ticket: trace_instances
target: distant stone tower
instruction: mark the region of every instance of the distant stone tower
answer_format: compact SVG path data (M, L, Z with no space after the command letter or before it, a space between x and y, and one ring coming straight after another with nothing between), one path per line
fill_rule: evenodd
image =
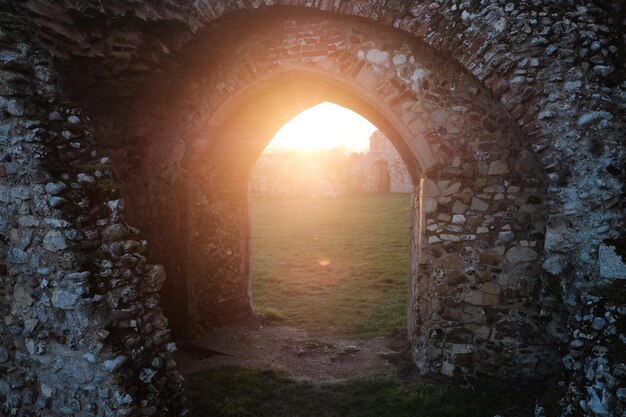
M382 132L377 130L371 135L370 140L369 152L361 155L352 167L352 189L363 192L392 192L407 193L411 192L411 179L404 163L394 146Z
M386 152L390 151L395 152L395 150L385 135L381 131L377 130L370 135L370 144L369 148L370 152Z

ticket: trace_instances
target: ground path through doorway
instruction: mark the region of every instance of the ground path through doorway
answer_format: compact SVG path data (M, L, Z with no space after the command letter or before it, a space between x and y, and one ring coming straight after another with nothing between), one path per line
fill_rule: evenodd
M352 340L331 336L312 338L303 330L281 325L254 321L246 325L232 325L217 329L205 338L179 344L181 350L176 353L177 368L185 377L191 417L461 417L504 416L508 417L555 416L558 392L548 389L548 382L467 378L455 381L419 376L411 363L403 333L366 339Z
M284 371L295 379L330 382L350 379L371 377L400 378L404 368L410 369L410 359L406 353L407 342L404 331L392 336L381 336L368 339L353 340L332 336L310 337L306 331L287 326L260 323L243 326L227 326L217 329L205 338L194 341L194 345L225 353L203 358L201 353L192 349L181 349L176 358L181 373L191 373L226 366L241 366Z

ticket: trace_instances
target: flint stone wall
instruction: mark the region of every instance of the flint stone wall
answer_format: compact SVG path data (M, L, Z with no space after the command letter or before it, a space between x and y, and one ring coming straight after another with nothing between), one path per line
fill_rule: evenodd
M417 335L416 356L421 368L451 374L479 369L466 359L476 359L472 337L448 332L438 324L458 323L455 309L477 320L471 332L486 335L484 346L507 346L508 339L494 340L480 329L484 321L498 325L521 341L531 337L515 325L516 318L539 325L561 351L566 372L564 414L621 415L624 409L624 316L624 108L623 5L614 3L523 1L512 3L468 1L426 2L293 2L287 4L301 11L318 9L336 16L354 16L407 33L457 64L501 104L505 114L522 130L522 148L539 161L540 171L546 174L545 194L508 186L506 177L524 171L526 152L497 158L484 144L461 156L452 148L448 164L427 173L418 205L425 215L415 246L426 251L417 281L435 285L417 289L433 314L416 327L442 331ZM158 305L148 278L155 269L142 261L137 243L110 245L104 242L132 242L112 202L106 165L93 150L100 149L111 155L115 170L127 178L143 169L141 162L153 138L137 127L138 115L158 101L141 100L155 89L146 76L157 70L187 79L177 64L182 46L197 38L216 21L243 9L262 14L273 8L261 2L102 2L97 5L70 0L61 3L32 0L18 4L7 3L10 13L2 12L0 94L2 163L0 197L2 214L2 312L6 318L0 325L0 394L6 414L40 413L46 415L149 415L161 412L159 400L178 407L177 376L168 366L166 323L141 309ZM151 218L176 219L182 210L168 190L177 174L176 160L192 136L182 132L170 142L177 144L162 166L151 166L164 194L152 193L152 205L139 206L133 191L142 190L143 183L120 180L122 194L132 200L126 213L132 224L139 224L150 242L148 257L161 261L174 279L186 271L149 226ZM485 226L500 200L501 193L507 206L522 210L544 196L546 231ZM476 264L476 253L457 250L463 236L477 235L486 227L497 257L479 259L478 264L492 266L490 281L471 286L485 278L467 266ZM193 129L195 110L173 101L167 112L154 110L163 125ZM444 193L459 182L477 195L464 204L479 214L480 224L473 224ZM438 157L447 152L447 134L434 125L434 131L422 131ZM437 264L463 273L458 284L446 280L438 283ZM361 49L372 67L386 63L382 48ZM451 284L464 297L461 305L440 303ZM488 131L500 126L499 118L480 117L475 121ZM503 190L476 183L477 178L500 177ZM161 222L165 236L180 236L177 222ZM475 228L474 233L438 231L455 225L454 214L461 227ZM139 371L156 359L157 379ZM217 103L237 89L236 85L224 85ZM119 355L129 356L118 378L115 373ZM516 308L491 308L512 296ZM115 286L127 289L135 279L138 290L118 295ZM81 357L76 368L66 366L63 357ZM63 182L69 191L60 193L47 183ZM536 279L541 281L538 298L532 298L532 284ZM109 319L119 308L128 319ZM300 50L297 58L314 57L316 53ZM478 363L487 374L490 370L478 353ZM139 334L134 349L127 333ZM184 115L182 122L167 118L167 114ZM476 169L462 181L465 166ZM511 270L504 274L497 270L502 262Z
M94 153L93 132L88 117L63 102L50 55L0 33L0 90L0 152L3 161L0 170L0 224L2 259L0 271L0 315L0 414L8 416L74 416L179 415L182 411L182 379L177 373L170 354L174 348L158 300L165 275L162 266L149 264L144 256L146 242L138 237L138 231L124 222L123 203L112 179L111 159Z

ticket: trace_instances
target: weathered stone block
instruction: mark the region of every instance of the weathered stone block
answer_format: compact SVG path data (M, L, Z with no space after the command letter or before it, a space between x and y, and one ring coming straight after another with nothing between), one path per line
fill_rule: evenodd
M106 226L102 232L102 237L104 241L110 242L122 240L127 237L129 232L127 227L123 224L119 223L116 223Z
M467 204L464 203L459 200L458 200L456 201L455 201L452 207L452 213L455 214L462 214L466 212L468 208Z
M458 242L461 241L461 236L452 234L440 234L439 236L442 240L454 242Z
M566 226L566 221L551 221L546 229L545 240L545 247L547 251L562 253L567 253L572 251L579 244L577 235Z
M615 247L613 246L601 244L599 247L599 262L600 274L602 278L615 279L626 279L626 264L624 260L616 251Z
M367 51L366 55L366 59L372 63L378 65L382 65L389 66L389 52L379 50L379 49L374 48Z
M365 65L367 66L363 66L356 77L356 81L364 87L370 89L375 88L377 83L377 79L376 75L369 66Z
M66 191L68 187L65 183L61 182L51 182L47 184L46 183L45 189L47 193L55 196L61 194Z
M439 213L437 217L437 219L444 222L448 222L451 221L451 216L445 213Z
M488 291L478 290L474 290L467 292L464 298L464 301L470 304L476 305L485 306L495 305L499 303L499 291L496 293L492 293L496 290L490 287L487 288Z
M450 196L454 195L458 193L462 185L459 181L455 183L442 190L441 193L442 196Z
M464 215L460 214L455 214L452 218L452 223L455 224L462 224L466 222L466 219Z
M435 288L435 292L438 296L443 297L449 296L450 295L456 292L455 288L447 285L445 284L441 284L443 285L440 285Z
M444 279L444 283L448 285L457 285L467 281L465 274L461 271L455 270L450 271L446 272L446 275ZM463 262L459 263L462 268L462 263Z
M439 189L434 181L429 179L425 179L422 183L422 189L421 187L423 197L437 197L440 193Z
M152 265L149 273L145 283L145 290L155 292L160 291L166 278L165 269L160 265Z
M456 370L456 366L452 363L446 361L442 363L442 364L440 372L444 375L450 377L454 376L455 370Z
M503 160L497 160L499 161L495 161L491 162L490 167L489 165L488 175L505 175L509 173L510 171L507 162Z
M24 264L28 262L28 255L26 252L19 248L12 248L8 251L7 255L7 259L9 263L20 264Z
M562 273L566 267L567 261L567 257L560 255L551 255L545 259L542 265L543 269L549 273L554 275L558 275Z
M52 252L56 252L68 248L65 238L61 232L57 230L52 230L47 233L44 237L43 241L43 245L45 249Z
M434 198L426 197L422 199L422 211L425 213L430 213L436 211L438 205L437 200L434 199Z
M54 290L51 299L52 305L58 308L67 310L74 309L76 306L77 301L80 297L79 294L67 289L62 288L58 288Z
M489 204L486 202L478 198L474 197L473 196L470 208L470 209L474 211L487 211L489 208Z
M117 372L129 359L128 356L124 355L119 355L113 359L108 360L104 361L103 366L104 370L108 372L113 373Z
M513 265L525 262L531 262L537 260L539 256L536 251L530 248L526 247L513 247L506 252L506 260Z

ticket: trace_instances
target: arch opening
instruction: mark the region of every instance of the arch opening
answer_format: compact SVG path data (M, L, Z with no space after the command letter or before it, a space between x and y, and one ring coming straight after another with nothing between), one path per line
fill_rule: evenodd
M394 147L375 126L358 114L334 104L326 102L303 111L285 124L272 139L256 162L250 181L250 196L252 240L251 257L251 279L253 307L260 317L303 329L313 335L328 335L350 337L386 336L406 329L411 197L413 186L405 166ZM394 193L391 193L390 165L393 169Z
M212 232L224 232L231 237L236 235L240 239L238 244L231 240L237 249L226 249L228 260L238 259L229 270L236 271L235 277L210 278L214 284L210 290L212 294L223 293L218 284L227 282L225 291L232 291L232 282L239 280L239 291L228 296L238 298L235 302L221 302L230 306L225 312L211 311L219 303L206 303L202 306L197 306L198 317L205 317L201 321L207 323L207 327L198 326L194 332L200 335L216 325L237 321L252 316L251 271L250 257L251 247L248 183L254 167L263 151L282 126L301 112L326 102L331 102L350 110L371 121L381 130L386 128L390 139L394 136L400 148L398 154L402 165L406 164L407 190L412 193L412 202L416 195L414 183L418 177L418 162L406 145L407 139L401 137L381 112L371 106L356 93L320 77L298 72L282 76L265 83L264 87L247 96L227 117L219 118L219 126L210 123L211 143L205 143L204 154L208 159L203 160L200 153L194 154L197 165L189 164L189 172L195 172L199 181L211 178L210 182L194 189L212 189L209 202L204 195L207 217L224 220L224 213L228 212L230 217ZM406 226L414 226L416 205L412 203L410 221ZM219 213L210 211L216 207L214 201L219 201ZM411 250L409 257L415 265L415 251ZM192 196L190 201L197 206L199 199ZM202 299L196 288L194 299ZM239 313L232 310L233 305L238 305ZM366 114L373 115L375 119L366 118ZM198 260L190 260L190 266ZM236 218L231 217L233 213L237 213ZM198 280L207 279L202 276Z

